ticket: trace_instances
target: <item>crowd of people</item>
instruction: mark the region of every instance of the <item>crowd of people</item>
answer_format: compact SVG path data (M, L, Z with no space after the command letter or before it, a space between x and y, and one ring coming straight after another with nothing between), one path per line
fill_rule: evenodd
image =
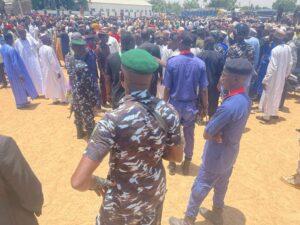
M179 162L184 175L188 175L194 151L194 135L195 125L200 122L207 122L204 133L205 145L202 158L202 164L193 186L184 219L170 218L170 225L194 225L198 214L218 225L223 224L223 214L224 200L232 170L239 152L239 144L251 111L252 101L259 101L259 111L262 115L256 117L264 124L279 121L278 111L284 107L284 101L287 95L286 80L292 74L298 74L300 70L300 28L295 24L287 24L270 20L264 24L255 16L235 17L195 18L183 19L175 17L167 17L126 19L114 17L104 18L95 16L87 17L61 15L61 16L35 14L24 17L10 17L0 22L1 45L0 83L4 89L10 85L18 109L30 107L30 100L43 97L53 100L53 104L69 104L74 115L78 139L88 138L88 145L71 181L73 188L82 191L92 190L104 197L96 225L115 225L160 224L166 188L166 177L161 159L169 161L169 174L175 176ZM94 176L94 172L108 153L110 153L110 171L107 179ZM214 189L213 210L199 208L211 189ZM300 186L300 174L283 179L288 183L296 187ZM95 111L112 108L97 124L95 121Z

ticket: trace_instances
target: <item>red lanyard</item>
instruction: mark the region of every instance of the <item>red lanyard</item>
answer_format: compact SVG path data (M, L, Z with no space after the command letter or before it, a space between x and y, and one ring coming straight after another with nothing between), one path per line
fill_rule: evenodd
M244 87L240 87L242 88L232 90L228 93L230 94L228 94L223 98L226 99L233 96L240 94L245 93L245 88Z
M191 54L191 51L189 50L184 50L180 51L181 56L182 55L186 55Z

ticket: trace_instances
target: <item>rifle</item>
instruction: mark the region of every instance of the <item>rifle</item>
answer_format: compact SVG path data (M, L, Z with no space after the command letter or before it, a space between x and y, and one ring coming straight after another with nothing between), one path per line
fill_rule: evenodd
M70 119L74 111L73 106L73 104L71 104L70 107L70 113L68 117L68 119Z
M70 91L68 91L67 96L68 101L70 104L70 113L68 117L66 118L70 119L74 111L73 102L73 100L72 95Z

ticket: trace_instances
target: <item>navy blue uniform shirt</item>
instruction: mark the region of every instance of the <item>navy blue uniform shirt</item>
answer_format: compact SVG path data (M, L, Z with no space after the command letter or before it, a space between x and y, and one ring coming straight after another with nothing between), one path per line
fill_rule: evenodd
M181 101L185 102L194 101L198 99L198 88L202 89L207 87L208 83L205 64L202 60L195 56L191 53L187 54L182 54L169 59L167 64L166 71L164 77L164 86L170 90L170 98L177 101Z
M212 136L217 136L215 135L222 133L223 143L217 143L216 141L210 140L206 141L202 158L202 165L206 171L213 173L220 174L225 172L232 168L235 163L237 157L239 152L239 147L241 138L244 131L250 112L251 102L248 96L244 93L240 93L225 99L206 127L206 132Z

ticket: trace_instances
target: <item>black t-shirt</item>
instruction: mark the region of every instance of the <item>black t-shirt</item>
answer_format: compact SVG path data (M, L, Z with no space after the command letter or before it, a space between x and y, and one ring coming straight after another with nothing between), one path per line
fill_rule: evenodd
M109 78L110 78L111 86L112 90L111 91L112 101L112 105L113 109L118 108L119 104L119 102L125 95L125 91L121 84L120 78L121 62L120 54L118 52L110 55L109 56L107 60L106 73Z
M204 50L197 56L205 62L208 78L210 88L216 88L217 85L221 76L224 64L224 60L221 54L216 51L210 50Z
M139 46L140 49L143 49L150 53L153 56L157 58L161 59L161 55L159 46L149 42L146 42ZM156 96L157 92L157 86L159 74L162 74L162 70L161 65L158 70L153 73L153 76L149 90L150 93L154 96Z

